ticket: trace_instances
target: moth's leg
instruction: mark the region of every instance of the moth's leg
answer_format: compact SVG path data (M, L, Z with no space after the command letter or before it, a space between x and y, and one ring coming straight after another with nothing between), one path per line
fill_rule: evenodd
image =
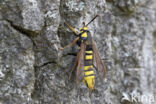
M68 27L74 34L74 35L78 36L78 34L74 28L69 25L65 22L65 23Z
M71 79L72 73L76 66L77 66L79 57L79 53L78 51L77 56L75 60L74 64L70 73L69 80Z
M97 70L97 68L93 63L93 67Z
M79 37L77 37L72 43L64 47L58 49L63 50L66 48L73 46L79 39Z

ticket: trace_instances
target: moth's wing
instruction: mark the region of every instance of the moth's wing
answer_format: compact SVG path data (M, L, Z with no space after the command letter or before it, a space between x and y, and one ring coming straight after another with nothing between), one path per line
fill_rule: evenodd
M97 50L96 45L94 41L95 40L92 40L92 44L93 52L94 59L96 63L97 71L98 71L101 78L105 78L106 74L106 68L101 58L100 57L100 56L98 52L98 48Z
M80 50L81 51L77 54L79 55L78 58L78 63L76 75L76 80L77 82L81 82L84 78L84 60L86 45L83 43L81 43Z

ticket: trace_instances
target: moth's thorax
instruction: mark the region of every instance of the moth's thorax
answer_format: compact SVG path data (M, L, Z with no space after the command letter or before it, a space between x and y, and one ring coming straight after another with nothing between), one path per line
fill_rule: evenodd
M92 42L92 37L89 30L87 29L89 28L85 28L84 26L84 28L80 30L80 36L79 34L81 42L85 42L88 46L90 44L91 46Z

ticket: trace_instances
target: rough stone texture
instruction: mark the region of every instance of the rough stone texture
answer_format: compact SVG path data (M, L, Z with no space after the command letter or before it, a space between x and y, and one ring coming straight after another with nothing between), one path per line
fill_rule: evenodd
M0 21L0 84L0 102L3 104L10 104L14 103L19 104L23 104L30 103L32 99L31 96L31 94L34 88L34 78L35 80L34 73L34 65L33 67L34 61L35 63L34 56L33 45L30 39L26 36L20 33L13 28L11 26L8 22L4 21Z
M1 0L0 3L0 104L139 104L156 104L156 76L155 78L156 71L155 69L156 65L156 0L79 0ZM71 31L64 25L64 21L76 28L81 27L83 21L87 22L93 18L96 14L100 15L89 27L99 50L101 56L107 68L107 78L103 81L97 78L96 79L95 90L91 92L86 86L81 83L77 85L74 80L74 73L72 79L73 80L68 80L71 68L74 62L75 57L66 55L68 53L77 51L76 46L65 50L61 52L58 48L66 45L72 42L75 38Z

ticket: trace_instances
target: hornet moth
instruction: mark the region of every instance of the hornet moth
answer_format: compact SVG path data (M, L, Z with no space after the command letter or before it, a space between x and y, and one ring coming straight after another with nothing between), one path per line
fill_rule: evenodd
M98 72L98 73L102 79L104 79L106 74L106 69L104 64L98 52L98 49L96 47L95 41L93 40L90 32L88 28L88 26L95 18L99 16L100 15L96 15L86 26L84 22L83 23L83 27L79 29L80 33L78 33L75 29L70 26L65 22L65 23L68 27L74 34L76 36L77 36L75 40L70 44L62 48L60 48L60 50L64 50L64 49L72 46L77 43L77 44L80 48L80 50L77 54L75 61L70 74L69 79L71 79L71 76L74 69L76 68L76 82L80 82L83 81L84 85L85 83L87 87L92 90L94 89L95 79L95 74L93 69L94 67ZM96 68L95 65L93 63L95 60L96 66Z

